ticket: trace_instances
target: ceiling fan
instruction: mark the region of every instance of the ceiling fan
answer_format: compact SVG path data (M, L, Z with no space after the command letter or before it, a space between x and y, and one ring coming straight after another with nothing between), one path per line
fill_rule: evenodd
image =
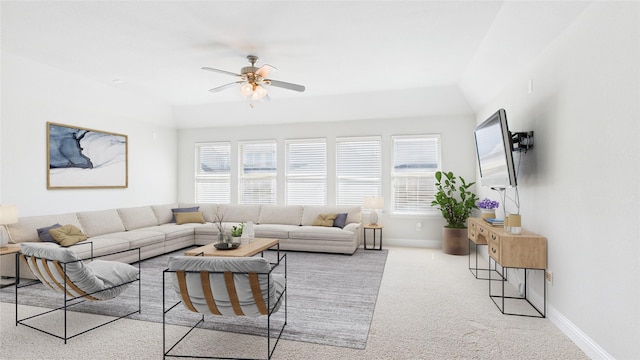
M268 93L264 85L268 85L278 87L300 92L305 92L305 86L271 79L267 78L271 70L276 68L270 65L266 64L259 68L254 65L258 61L258 57L254 55L248 55L247 58L251 65L242 68L239 74L209 67L202 67L203 70L211 71L234 76L239 77L240 80L213 88L208 91L213 92L217 92L241 84L240 91L242 95L252 100L269 100Z

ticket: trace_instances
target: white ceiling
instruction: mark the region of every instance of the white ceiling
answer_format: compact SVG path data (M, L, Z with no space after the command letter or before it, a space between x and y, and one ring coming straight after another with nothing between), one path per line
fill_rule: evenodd
M234 81L234 77L200 70L203 65L235 72L248 65L245 55L252 54L260 57L259 65L267 63L279 69L270 78L305 85L308 89L303 93L270 87L271 100L322 97L362 93L459 87L473 106L481 105L539 54L588 6L590 2L544 1L523 2L483 1L149 1L1 1L2 50L87 78L155 98L174 107L245 101L234 88L211 94L208 89Z

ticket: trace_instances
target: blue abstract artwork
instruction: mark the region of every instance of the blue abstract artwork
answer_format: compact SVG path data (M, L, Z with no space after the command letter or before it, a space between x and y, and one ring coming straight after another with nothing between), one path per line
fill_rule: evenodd
M47 122L48 160L47 189L81 188L126 188L128 184L127 136L113 133Z

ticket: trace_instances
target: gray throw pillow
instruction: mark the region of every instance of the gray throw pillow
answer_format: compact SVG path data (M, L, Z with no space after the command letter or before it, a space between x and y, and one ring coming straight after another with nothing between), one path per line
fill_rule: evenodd
M335 220L334 219L333 227L337 227L342 228L346 225L346 221L348 214L346 213L339 213L341 214L337 214L337 216Z
M54 225L37 229L38 237L44 242L50 242L57 243L55 239L50 235L48 231L51 229L53 229L61 227L62 226L58 223L54 224Z

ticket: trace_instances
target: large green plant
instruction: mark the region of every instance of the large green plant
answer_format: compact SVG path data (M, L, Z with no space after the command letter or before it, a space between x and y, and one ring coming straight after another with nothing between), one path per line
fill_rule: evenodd
M466 228L466 221L470 216L473 209L477 209L476 203L479 199L474 193L468 190L475 182L467 184L462 177L458 177L461 184L458 187L456 176L451 172L445 172L437 171L435 175L437 192L431 206L437 206L440 211L447 222L446 228Z

